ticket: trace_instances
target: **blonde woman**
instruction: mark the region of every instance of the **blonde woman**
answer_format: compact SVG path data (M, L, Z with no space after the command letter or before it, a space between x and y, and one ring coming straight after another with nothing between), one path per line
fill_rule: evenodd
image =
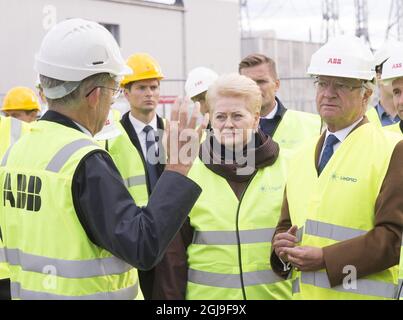
M213 131L201 145L199 157L188 175L204 190L192 210L182 232L188 234L182 239L189 239L188 243L184 243L182 253L179 249L166 273L167 277L177 274L176 284L181 283L182 296L187 299L288 299L291 294L290 284L277 276L271 269L269 259L273 232L279 218L284 189L285 172L284 161L279 154L279 145L258 129L262 99L259 87L249 78L236 74L221 76L209 89L207 95L211 124Z

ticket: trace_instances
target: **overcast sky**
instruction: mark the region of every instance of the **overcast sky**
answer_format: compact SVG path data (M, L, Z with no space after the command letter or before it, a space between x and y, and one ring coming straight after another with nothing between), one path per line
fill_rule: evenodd
M250 28L253 30L274 30L278 38L295 40L308 41L311 37L313 41L318 42L323 41L324 35L324 26L322 22L322 0L248 0L248 4L250 21ZM370 39L372 48L378 48L384 41L388 24L390 8L392 0L367 0L368 6ZM339 24L341 31L347 34L355 34L356 22L354 0L339 0ZM169 3L174 3L176 0L147 0L156 2ZM397 38L396 29L390 34L392 38ZM244 28L248 29L248 25L244 22Z
M322 35L322 0L248 0L251 23L251 28L257 30L270 29L275 30L277 37L285 39L301 40L305 41L309 40L310 30L311 30L313 41L321 41ZM368 0L369 22L369 29L371 45L375 48L379 47L384 41L388 23L391 0ZM340 12L339 24L345 34L355 34L355 15L354 0L339 0Z

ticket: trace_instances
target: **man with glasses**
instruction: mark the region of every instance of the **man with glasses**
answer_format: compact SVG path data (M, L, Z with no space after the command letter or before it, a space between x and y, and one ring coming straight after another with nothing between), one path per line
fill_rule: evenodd
M135 299L138 291L137 268L149 269L159 262L169 244L182 225L201 192L200 188L186 177L197 153L183 161L177 153L187 143L196 149L200 143L201 131L207 126L208 118L197 132L196 121L200 114L197 107L188 123L187 105L178 103L173 107L170 127L167 139L169 145L177 145L178 149L171 148L166 169L147 204L140 207L134 202L110 156L92 137L103 128L122 76L132 73L122 58L119 47L112 35L98 23L81 19L70 19L57 24L45 37L35 61L36 70L40 75L40 81L50 109L34 127L7 152L0 165L0 225L4 249L0 252L10 266L11 292L13 299ZM179 136L186 129L193 139L179 140ZM170 159L177 160L174 164Z
M393 100L392 88L390 84L384 84L381 80L382 71L384 64L388 59L391 56L392 52L398 48L403 46L403 43L393 40L388 40L375 53L375 68L377 76L378 84L378 91L379 99L374 107L369 108L366 114L369 121L377 125L384 127L388 127L393 126L400 121L397 111L394 105Z
M278 76L275 60L261 54L251 54L244 58L239 65L239 73L250 78L256 82L261 91L263 100L261 110L260 127L265 134L273 138L279 145L281 150L285 149L293 151L306 141L313 137L319 136L321 131L321 124L320 117L314 114L287 109L276 95L280 87L280 80Z
M373 56L369 48L356 37L341 36L334 38L317 51L312 57L308 73L315 77L317 109L328 128L319 139L307 144L291 160L281 216L273 240L272 267L285 278L291 271L294 280L293 291L295 299L392 299L395 295L397 280L397 265L400 251L403 208L402 202L403 184L403 171L401 165L403 158L403 143L400 136L385 131L368 121L365 115L367 103L373 92L375 73L373 69Z

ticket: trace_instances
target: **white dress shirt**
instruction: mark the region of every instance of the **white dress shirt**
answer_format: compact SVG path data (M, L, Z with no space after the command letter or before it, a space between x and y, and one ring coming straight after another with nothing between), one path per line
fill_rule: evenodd
M263 117L260 118L264 119L274 119L275 116L278 110L278 104L276 99L275 101L275 105L273 109L267 116Z
M129 119L138 137L142 150L144 158L146 158L147 153L146 144L146 134L143 130L147 125L151 126L154 130L156 133L158 129L157 124L157 118L156 114L149 124L146 124L132 116L131 112L130 114L129 112ZM158 152L158 144L156 144L156 149Z
M93 136L88 129L85 128L85 127L74 121L73 122L80 128L83 133L91 137L93 137Z
M356 126L363 120L363 117L351 125L350 126L336 132L330 132L327 128L326 133L326 135L324 144L323 144L319 160L318 164L320 162L326 145L326 141L329 135L331 134L337 137L339 141L333 147L333 152L334 152L339 148L342 143Z

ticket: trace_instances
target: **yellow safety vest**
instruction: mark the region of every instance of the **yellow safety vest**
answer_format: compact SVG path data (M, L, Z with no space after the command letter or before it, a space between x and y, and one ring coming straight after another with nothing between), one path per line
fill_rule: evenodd
M138 206L144 206L147 204L149 195L148 194L146 173L142 159L138 151L131 141L126 131L123 127L120 122L117 125L122 134L115 138L108 140L108 150L122 177L128 190Z
M285 184L285 160L280 156L274 165L257 171L240 201L236 196L227 181L207 168L200 159L196 160L188 176L199 185L203 191L190 214L190 222L195 231L192 243L188 249L188 279L186 299L190 300L201 299L211 300L270 299L291 299L291 281L282 279L271 270L269 258L271 250L271 240L279 219Z
M375 107L371 107L367 110L366 114L366 118L367 117L369 121L378 127L382 127L382 123L379 117L379 115Z
M23 122L11 117L4 117L0 116L0 164L3 157L6 153L9 147L13 145L21 136L29 130L29 125ZM9 278L9 271L6 263L5 258L2 242L0 238L0 280Z
M362 236L374 228L375 203L387 171L394 148L401 138L400 136L377 127L369 123L358 128L350 134L335 153L319 177L316 171L314 157L317 141L313 141L300 150L290 164L286 190L292 224L298 226L302 235L301 246L325 247L343 241ZM295 281L293 285L294 298L299 299L390 299L394 297L397 283L397 266L357 280L357 288L342 285L331 288L325 269L315 272L294 272L293 277ZM355 271L346 269L346 273Z
M382 127L386 130L394 132L401 134L402 134L402 131L400 127L400 123L396 123L396 124L388 126Z
M321 133L321 120L318 115L310 113L291 110L287 110L279 124L273 136L273 140L279 144L281 150L295 151L306 141L313 137L319 137Z
M89 153L101 149L95 140L80 132L52 122L41 121L32 126L31 131L19 140L4 159L0 168L0 223L3 233L5 257L10 267L11 291L12 299L134 299L137 294L137 271L131 266L104 249L92 243L83 228L75 212L72 194L72 181L78 165Z
M397 295L397 299L402 300L403 300L403 234L402 237L402 241L400 253L400 257L399 272L399 277Z

